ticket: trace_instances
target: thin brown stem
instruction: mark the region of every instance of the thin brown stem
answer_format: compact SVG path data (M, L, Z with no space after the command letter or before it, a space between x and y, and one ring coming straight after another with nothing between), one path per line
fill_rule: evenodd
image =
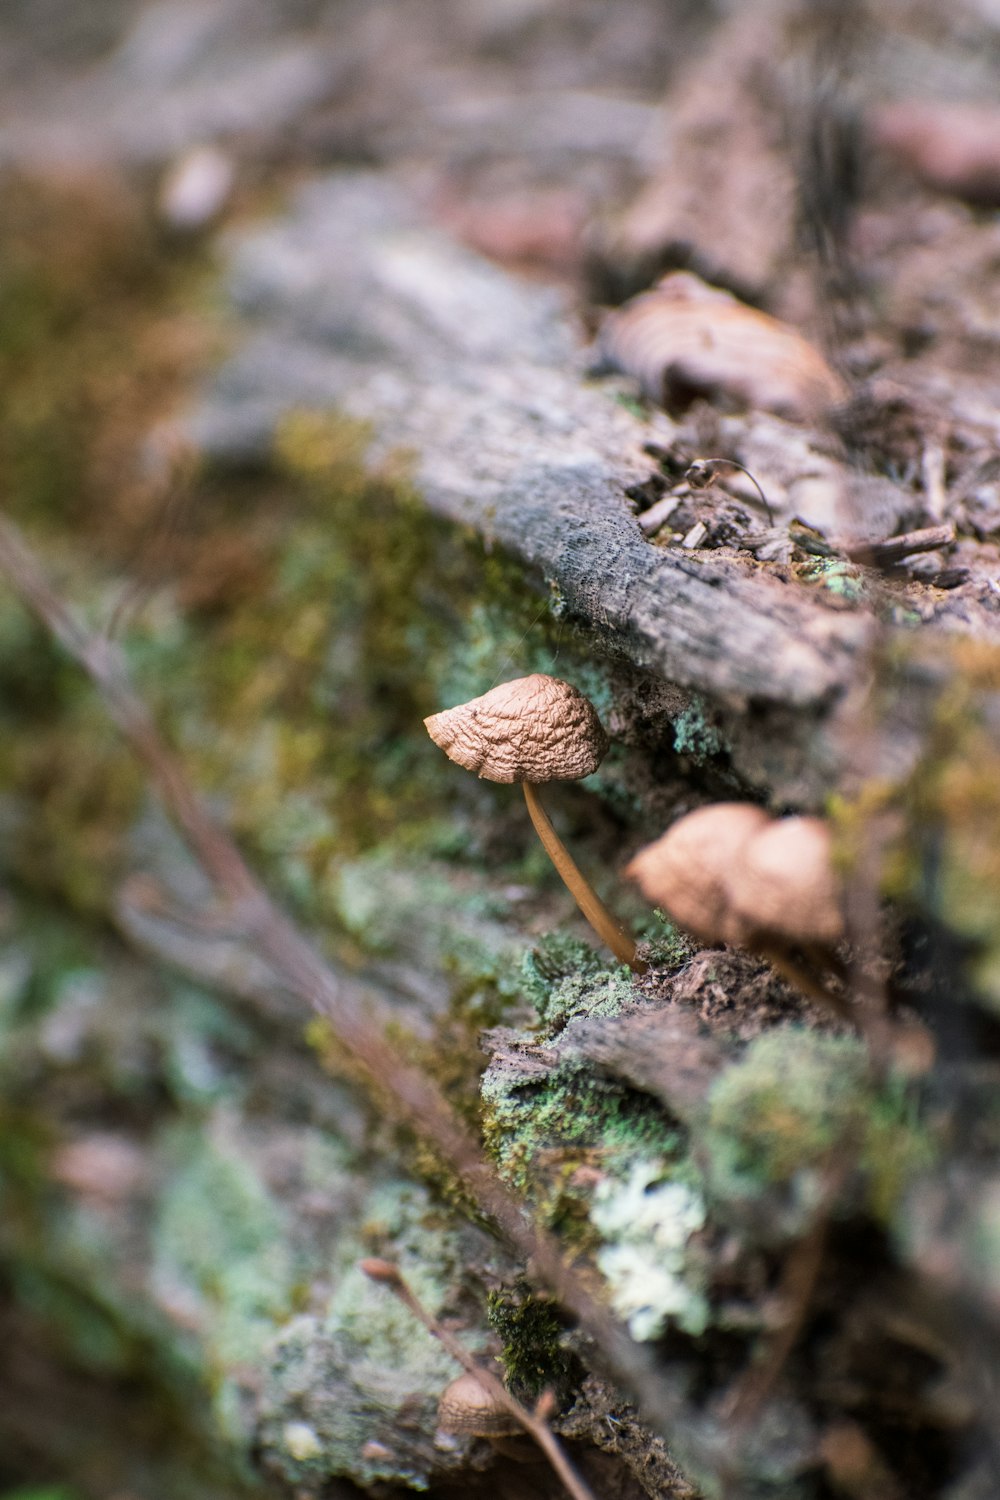
M755 942L752 949L761 957L785 980L809 999L832 1011L840 1018L858 1026L859 1018L848 1000L832 990L792 956L775 942Z
M387 1287L442 1345L451 1356L481 1383L483 1387L526 1431L544 1453L573 1500L595 1500L593 1493L574 1469L551 1430L545 1415L550 1403L540 1400L533 1413L519 1402L496 1376L478 1364L461 1343L426 1310L393 1263L379 1259L367 1259L360 1262L360 1268L370 1279Z
M649 966L636 956L636 946L598 896L569 854L558 835L541 802L537 786L525 781L522 785L529 813L536 831L556 869L575 900L580 910L597 934L621 962L626 964L636 973L645 973Z

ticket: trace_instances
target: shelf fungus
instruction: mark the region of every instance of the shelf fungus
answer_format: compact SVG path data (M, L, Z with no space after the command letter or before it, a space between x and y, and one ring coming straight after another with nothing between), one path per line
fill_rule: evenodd
M545 674L534 674L502 684L480 697L431 716L423 721L432 739L454 762L486 779L505 784L521 783L533 825L557 870L589 923L619 960L641 973L647 967L636 955L636 946L602 903L561 842L541 802L538 787L549 781L582 779L598 768L608 748L607 737L591 701L570 684Z
M636 378L647 398L671 411L682 410L698 396L740 407L767 410L790 418L807 420L848 399L845 385L820 352L793 328L743 303L727 291L707 284L689 272L677 271L662 278L653 289L639 295L608 315L599 335L598 351L606 364Z

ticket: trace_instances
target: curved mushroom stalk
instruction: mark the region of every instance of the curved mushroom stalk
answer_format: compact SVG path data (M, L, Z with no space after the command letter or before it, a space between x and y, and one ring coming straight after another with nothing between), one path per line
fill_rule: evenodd
M636 944L622 929L577 866L561 841L542 804L538 786L525 780L522 784L525 799L533 825L554 866L577 903L581 912L594 930L620 961L628 965L635 973L645 973L649 966L636 956Z

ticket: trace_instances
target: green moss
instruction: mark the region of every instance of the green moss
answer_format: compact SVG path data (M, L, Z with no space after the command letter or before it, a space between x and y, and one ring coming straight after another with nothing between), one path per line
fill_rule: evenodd
M663 971L678 970L686 964L696 951L696 945L660 908L654 908L646 917L642 925L642 934L647 944L645 955L651 967Z
M595 976L604 971L605 965L600 955L593 949L572 935L560 932L545 933L521 960L520 975L525 996L534 1006L543 1019L554 989L564 978Z
M556 1035L573 1017L581 1015L606 1016L617 1015L633 996L631 971L623 967L607 971L603 957L574 937L563 934L547 934L521 960L521 980L524 993L535 1007L545 1036Z
M549 1299L533 1294L524 1283L490 1292L487 1301L487 1322L501 1340L500 1358L509 1388L522 1400L532 1401L546 1389L553 1389L559 1398L566 1392L575 1372L575 1362L563 1345L564 1323Z
M795 1026L783 1026L754 1039L741 1060L729 1066L713 1085L699 1146L711 1198L722 1212L740 1211L761 1202L786 1203L791 1222L810 1212L825 1173L844 1158L856 1162L863 1175L868 1208L884 1222L891 1216L915 1173L927 1165L932 1152L929 1137L918 1122L914 1096L903 1082L893 1079L881 1086L874 1081L864 1046L857 1038L826 1035Z
M12 1489L6 1489L0 1492L0 1500L79 1500L80 1492L63 1485L31 1485Z
M481 1086L484 1142L502 1176L534 1203L543 1221L575 1229L578 1235L585 1216L586 1180L573 1180L580 1167L612 1170L638 1153L668 1155L676 1148L677 1138L653 1103L614 1081L597 1078L583 1065L565 1062L539 1074L529 1066L524 1073L495 1062L484 1075Z

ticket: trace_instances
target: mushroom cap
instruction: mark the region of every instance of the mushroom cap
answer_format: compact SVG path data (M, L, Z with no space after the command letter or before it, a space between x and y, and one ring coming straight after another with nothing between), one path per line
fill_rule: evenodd
M439 1401L438 1422L440 1428L449 1433L488 1437L511 1435L522 1430L509 1411L476 1375L466 1370L445 1388Z
M591 702L571 684L544 674L534 674L499 685L478 698L426 718L424 723L432 739L454 762L498 783L532 782L537 784L557 780L575 780L591 774L600 764L608 748L607 737Z
M699 809L677 820L660 839L640 850L627 867L625 874L637 882L648 899L661 907L682 926L706 942L745 943L747 934L741 919L734 913L729 884L731 873L746 846L770 821L766 813L755 805L743 803L719 803Z
M831 853L832 838L828 825L816 817L797 816L774 821L748 841L735 861L728 880L728 888L737 917L751 932L780 936L798 943L836 944L845 934L840 889L833 867Z

